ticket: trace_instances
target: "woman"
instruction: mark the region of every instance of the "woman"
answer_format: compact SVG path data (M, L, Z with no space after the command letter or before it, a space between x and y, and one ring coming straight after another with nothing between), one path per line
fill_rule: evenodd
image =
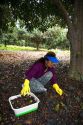
M54 65L57 63L59 63L59 61L56 57L55 53L53 52L48 52L45 56L36 61L31 67L31 68L26 71L25 74L25 79L23 87L21 91L21 95L25 96L25 95L30 93L30 91L33 92L45 92L46 90L46 88L44 86L50 81L52 86L57 93L61 96L63 93L63 92L59 87L57 83L56 75L55 72Z

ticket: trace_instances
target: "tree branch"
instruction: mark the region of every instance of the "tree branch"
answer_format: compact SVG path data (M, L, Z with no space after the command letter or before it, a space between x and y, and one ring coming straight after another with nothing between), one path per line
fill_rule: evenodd
M61 10L61 13L64 19L67 23L68 26L71 27L72 27L72 23L71 18L69 15L69 14L60 0L52 0L52 3L56 5L59 10L60 12Z
M55 4L59 10L60 12L61 10L61 13L68 26L68 34L70 43L72 44L72 39L75 39L72 37L76 37L75 33L75 29L73 23L71 19L71 17L65 7L61 1L62 0L52 0L53 4Z

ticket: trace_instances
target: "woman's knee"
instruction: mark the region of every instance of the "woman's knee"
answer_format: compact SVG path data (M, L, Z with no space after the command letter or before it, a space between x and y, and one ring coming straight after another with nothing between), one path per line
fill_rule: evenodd
M53 74L50 70L49 72L46 73L46 77L48 77L52 78Z

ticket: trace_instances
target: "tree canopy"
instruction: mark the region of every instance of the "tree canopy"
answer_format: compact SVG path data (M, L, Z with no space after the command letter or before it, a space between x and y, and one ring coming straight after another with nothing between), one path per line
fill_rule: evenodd
M58 10L56 4L55 6L55 1L58 1L56 0L1 0L0 3L0 15L1 19L0 20L1 24L2 24L0 28L3 29L8 26L8 25L10 21L13 26L15 19L16 21L19 17L19 19L23 20L26 26L27 30L30 30L36 27L36 28L40 26L40 29L42 30L46 30L46 28L48 28L43 25L46 20L46 17L50 16L48 15L55 16L56 16L58 21L58 23L59 23L63 25L65 24L65 20L62 20L64 19L60 17L63 17L60 11ZM73 4L72 0L61 0L62 2L66 7L69 12L69 13L73 14L72 8L73 10ZM46 27L45 28L42 29L42 27ZM52 25L54 25L53 23Z

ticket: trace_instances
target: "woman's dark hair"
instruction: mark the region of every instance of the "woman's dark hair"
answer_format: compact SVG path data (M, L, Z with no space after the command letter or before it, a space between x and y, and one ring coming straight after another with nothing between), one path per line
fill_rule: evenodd
M56 54L54 52L50 51L43 57L49 56L54 57L56 57Z
M56 57L56 54L54 52L50 51L43 57L42 57L35 62L36 64L38 62L45 63L45 60L49 60L46 58L47 56Z

